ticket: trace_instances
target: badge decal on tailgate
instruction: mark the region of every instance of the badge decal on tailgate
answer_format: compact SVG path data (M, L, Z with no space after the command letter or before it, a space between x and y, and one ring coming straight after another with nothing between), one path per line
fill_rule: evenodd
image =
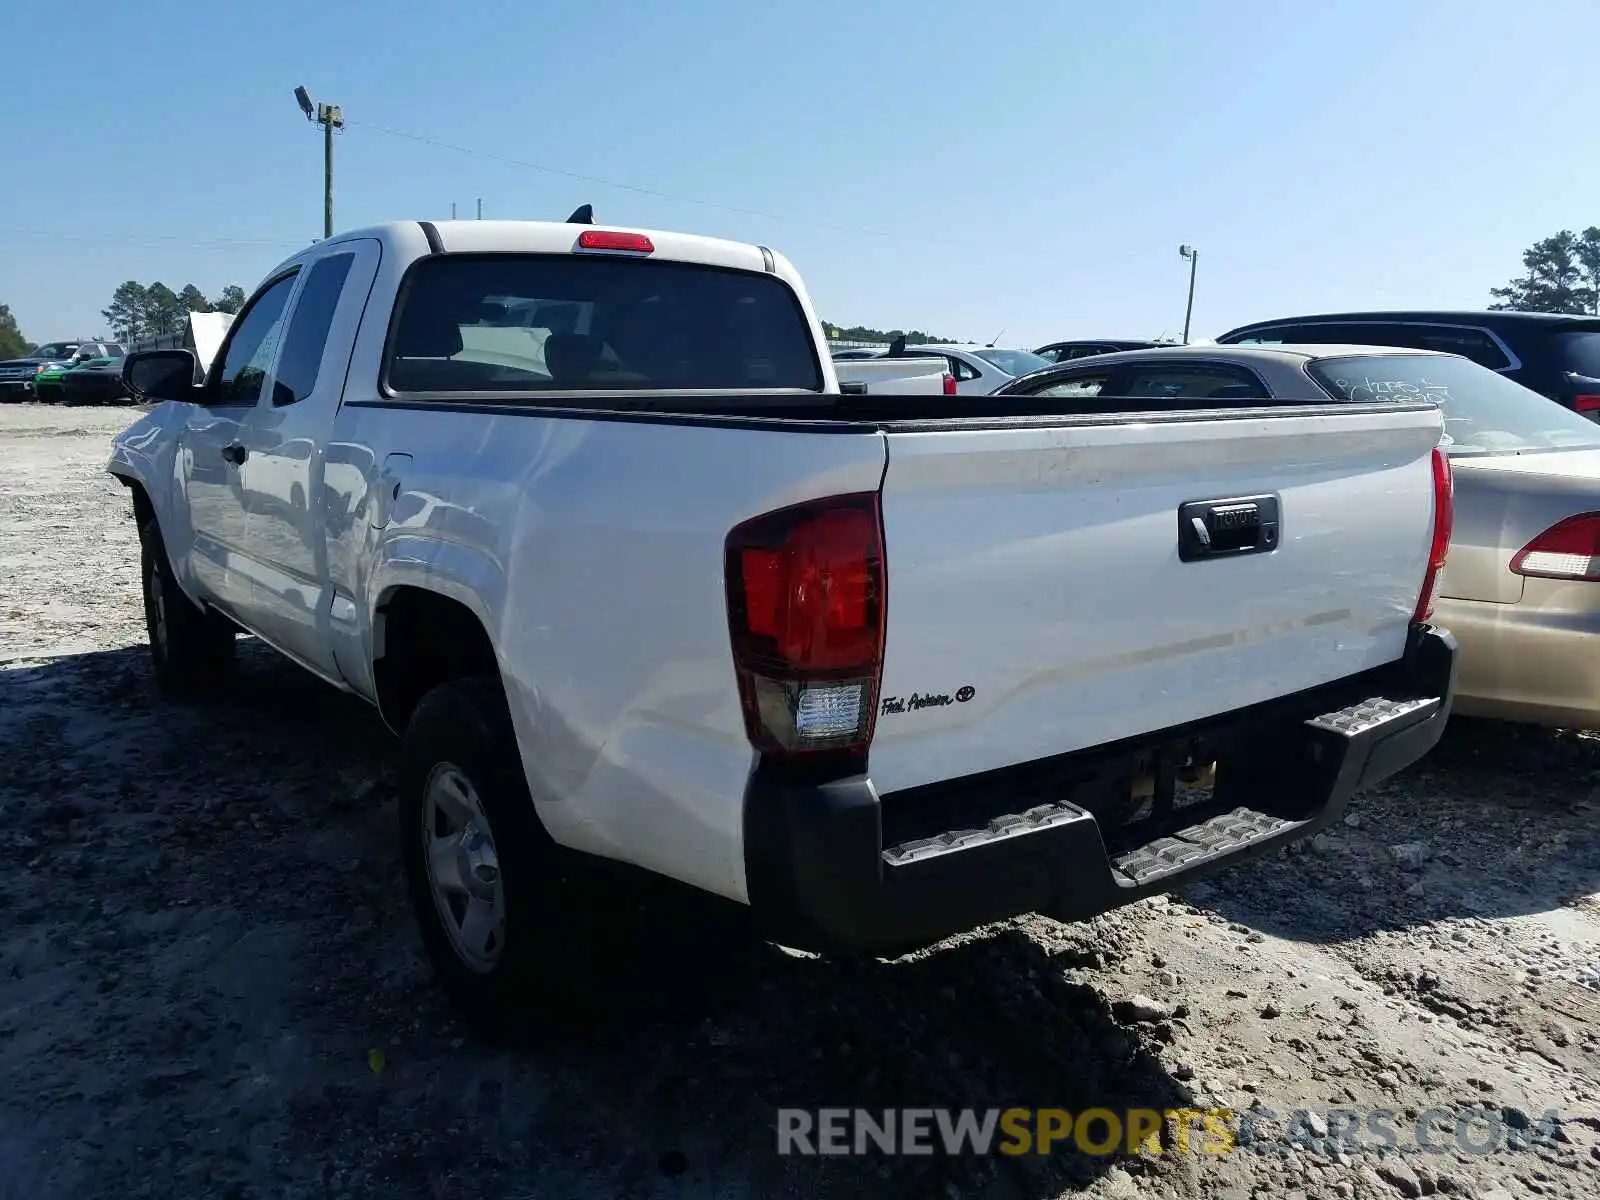
M881 715L899 714L924 708L946 706L956 703L966 703L974 697L975 689L969 685L964 685L955 692L954 696L944 693L913 693L908 697L891 696L883 698L881 705Z

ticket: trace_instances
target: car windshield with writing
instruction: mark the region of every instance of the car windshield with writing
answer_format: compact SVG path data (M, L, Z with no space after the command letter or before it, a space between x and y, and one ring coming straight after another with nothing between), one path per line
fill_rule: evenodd
M975 352L977 356L1011 376L1020 376L1052 365L1052 360L1031 352L1005 349L986 348Z
M1444 447L1452 455L1516 453L1578 449L1600 449L1600 427L1571 410L1480 365L1456 356L1395 354L1336 357L1312 361L1306 366L1313 379L1334 397L1361 403L1426 400L1439 404L1445 421Z
M387 362L386 385L392 392L498 392L643 391L716 389L821 391L823 378L809 326L794 291L775 275L659 260L520 254L441 256L422 261L413 269L397 313Z

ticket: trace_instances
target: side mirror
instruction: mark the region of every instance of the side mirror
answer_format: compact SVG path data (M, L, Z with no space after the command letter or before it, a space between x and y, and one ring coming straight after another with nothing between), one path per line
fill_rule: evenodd
M150 402L171 401L186 403L199 403L204 389L195 383L199 370L198 360L192 352L182 349L160 349L129 354L124 360L121 377L125 387L137 400Z

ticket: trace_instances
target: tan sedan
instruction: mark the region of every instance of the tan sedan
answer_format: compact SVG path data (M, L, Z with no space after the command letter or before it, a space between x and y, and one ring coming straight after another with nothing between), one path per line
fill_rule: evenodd
M1437 623L1455 632L1459 643L1457 713L1580 728L1600 728L1600 426L1591 425L1595 448L1582 450L1451 455L1456 484L1455 530L1434 615ZM1535 395L1534 400L1565 416L1570 411Z
M1455 356L1389 351L1380 358L1316 363L1307 372L1350 398L1431 396L1442 408L1455 489L1453 532L1432 621L1456 634L1459 648L1455 713L1577 728L1600 728L1600 424L1491 370Z

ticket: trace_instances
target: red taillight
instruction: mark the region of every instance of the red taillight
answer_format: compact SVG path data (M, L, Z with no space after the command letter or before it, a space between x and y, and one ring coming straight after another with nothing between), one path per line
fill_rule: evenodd
M588 230L580 234L577 245L582 249L637 252L646 254L653 253L653 244L649 237L642 234L612 231Z
M1573 581L1600 581L1600 513L1586 513L1567 518L1541 533L1511 559L1510 570L1520 575Z
M1448 551L1453 525L1453 478L1448 458L1443 450L1437 447L1432 450L1433 525L1427 569L1414 615L1415 621L1426 621L1431 617Z
M1578 413L1591 415L1591 419L1600 419L1600 395L1578 395L1574 397L1573 406Z
M789 755L819 751L864 750L872 737L882 661L885 610L884 557L878 494L857 493L801 504L756 517L732 529L726 541L726 589L733 655L747 733L754 747L765 752Z
M943 376L943 394L947 396L952 396L957 395L956 380L953 374L946 372Z

